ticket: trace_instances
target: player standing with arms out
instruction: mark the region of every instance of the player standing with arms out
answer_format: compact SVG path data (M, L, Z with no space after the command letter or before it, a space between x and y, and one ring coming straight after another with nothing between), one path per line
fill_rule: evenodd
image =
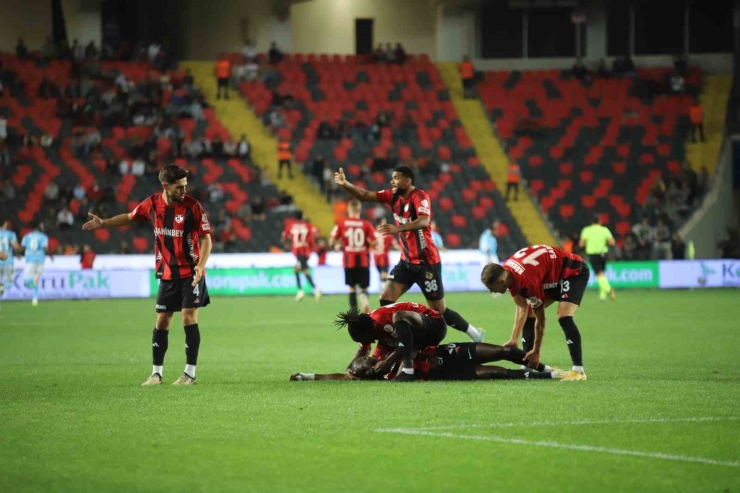
M442 269L440 256L431 235L431 209L430 200L426 192L413 186L414 174L410 167L400 166L393 171L389 189L378 192L369 191L355 186L348 182L341 167L335 175L335 182L354 197L365 202L377 202L389 205L394 213L396 225L387 224L378 227L378 232L388 235L397 233L402 252L400 261L393 269L380 294L380 305L385 306L395 302L414 284L419 285L430 307L442 314L447 324L458 330L467 334L475 342L482 342L485 336L485 331L479 330L464 320L460 314L446 307L442 279Z
M188 170L174 165L165 165L159 173L159 179L163 190L154 194L142 202L130 213L121 214L110 219L102 219L90 213L91 220L83 225L83 230L92 231L102 227L125 227L137 222L149 221L154 228L156 264L156 276L160 281L156 302L157 319L152 338L152 350L153 368L151 375L141 386L159 385L162 381L164 360L168 345L168 333L174 312L181 311L185 337L186 366L183 374L172 385L193 385L196 380L196 368L201 338L198 322L198 309L207 306L210 302L205 276L205 266L212 250L211 229L206 214L199 202L186 194Z
M393 248L398 249L398 246L394 236L389 234L390 235L381 235L378 239L373 255L373 261L379 274L381 282L385 283L388 277L389 262L389 251ZM377 222L378 227L387 224L386 218L382 217Z
M508 288L517 306L514 325L511 338L505 346L517 346L519 337L525 328L524 349L527 353L526 359L530 367L536 366L539 362L545 327L545 308L558 300L558 321L564 333L573 365L572 370L565 375L563 380L586 380L582 359L581 335L573 319L574 314L581 302L588 283L589 271L582 258L558 248L545 245L535 245L520 250L501 265L492 263L486 265L481 274L481 281L491 292L503 294ZM530 306L534 313L534 321L527 323ZM530 327L532 331L531 337L527 332Z
M48 237L44 232L44 228L43 223L40 223L35 230L24 236L21 243L25 259L24 280L26 287L33 290L32 306L37 306L38 302L39 288L45 260L47 254L53 261L53 258L48 251L48 247L49 241Z
M4 296L6 289L6 282L10 284L14 283L14 252L20 251L20 247L15 232L10 229L9 221L5 221L0 228L0 299Z
M584 228L580 234L579 247L585 250L592 268L596 276L600 289L600 301L605 301L608 294L612 300L616 300L616 295L615 291L611 286L605 274L606 262L606 257L609 247L615 245L615 241L610 230L602 224L600 215L596 215L592 224Z
M335 226L331 233L332 246L342 246L343 254L343 264L345 272L345 283L349 288L349 296L350 308L357 309L357 289L360 289L360 300L363 312L368 313L370 309L367 293L367 289L370 283L369 250L375 247L376 241L375 231L370 222L360 218L362 208L360 200L352 199L348 205L348 218L340 220Z
M302 289L300 274L303 273L306 279L313 289L315 298L318 303L321 300L322 294L315 284L310 274L308 264L308 260L314 249L314 228L311 224L304 220L303 213L299 211L295 213L295 221L287 225L282 235L283 241L290 242L293 254L296 258L297 263L294 267L294 271L298 290L295 300L299 302L306 296Z

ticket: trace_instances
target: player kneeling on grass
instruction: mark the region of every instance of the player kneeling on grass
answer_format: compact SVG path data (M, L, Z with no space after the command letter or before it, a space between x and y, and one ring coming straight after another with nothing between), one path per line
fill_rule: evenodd
M440 346L430 346L418 352L413 363L415 371L414 376L416 380L442 381L459 380L516 380L539 379L561 379L565 373L540 363L536 369L514 370L485 364L500 361L507 361L522 365L525 352L517 348L500 346L484 343L454 343ZM293 381L318 380L370 380L393 379L397 375L392 371L386 374L380 374L375 369L389 354L387 350L383 350L383 344L379 342L373 355L355 359L345 373L328 374L296 373L289 378Z
M384 306L366 314L354 309L339 314L335 323L339 328L347 327L351 338L361 346L354 360L367 356L373 342L378 341L396 349L387 358L377 364L374 371L382 375L387 374L399 360L403 361L401 372L394 380L400 382L414 381L414 370L413 361L417 351L428 346L436 346L445 338L447 331L446 322L439 312L420 304L404 302Z
M185 336L186 365L183 375L172 385L191 385L195 383L195 373L201 337L198 324L198 308L207 306L210 302L205 279L205 266L211 251L210 225L200 202L186 194L188 170L174 165L167 165L158 173L163 190L154 194L138 205L132 212L105 219L89 214L92 219L83 225L83 230L90 231L103 227L123 227L138 222L148 221L153 225L155 237L156 275L160 282L156 302L157 319L152 338L153 369L151 376L141 385L148 386L161 384L162 380L164 358L168 347L168 333L173 313L181 310Z

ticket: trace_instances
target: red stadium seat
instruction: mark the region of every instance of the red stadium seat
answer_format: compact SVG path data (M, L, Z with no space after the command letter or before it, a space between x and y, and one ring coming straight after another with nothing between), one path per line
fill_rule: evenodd
M149 246L148 241L145 237L136 237L133 241L133 246L135 250L139 253L143 253L148 251L149 250Z
M445 242L447 247L455 249L460 247L462 243L461 236L456 233L448 233L445 237Z
M452 211L454 208L454 204L453 200L448 197L443 197L439 199L439 203L441 210L446 211Z
M456 228L466 228L467 226L467 222L466 217L462 215L457 214L452 216L452 220L451 221L452 225Z

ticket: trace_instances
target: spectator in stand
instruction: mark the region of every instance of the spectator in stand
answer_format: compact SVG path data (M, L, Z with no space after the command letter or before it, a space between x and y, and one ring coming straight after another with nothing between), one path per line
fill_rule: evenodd
M637 242L636 255L637 259L644 260L649 260L652 251L655 238L655 229L650 224L648 217L643 217L641 222L633 226L632 231L636 238Z
M282 179L283 167L287 168L289 178L292 179L293 178L292 169L292 153L290 143L289 141L281 141L278 145L278 160L279 168L278 179Z
M85 59L90 60L96 59L98 56L98 50L93 40L91 40L88 44L85 49Z
M521 180L521 171L519 165L515 162L512 161L508 166L507 171L507 183L505 199L508 202L510 199L510 194L513 189L515 196L514 200L518 202L518 197L519 187Z
M1 114L0 115L0 141L5 141L8 137L8 132L7 119L5 115Z
M216 99L221 99L221 95L223 91L224 99L229 99L228 92L229 81L231 74L231 65L227 55L223 55L216 63L215 72L217 80L217 92Z
M44 191L44 196L45 200L50 201L48 202L54 203L58 200L60 191L58 186L56 182L50 181L47 185Z
M396 53L391 44L392 43L387 43L385 49L385 58L386 62L391 63L396 63Z
M42 99L51 99L60 97L60 91L52 81L48 79L45 75L39 86L38 93L38 97Z
M727 228L727 234L717 245L720 258L725 259L736 259L740 258L740 231L736 228Z
M227 141L223 143L223 153L226 158L232 158L236 156L237 148L237 144L229 134Z
M186 88L190 88L192 89L195 85L194 78L191 72L190 68L186 68L185 71L183 78L183 84Z
M675 94L679 94L684 92L685 86L685 79L678 73L673 73L670 78L670 85L671 91Z
M86 190L82 183L78 183L75 187L73 193L74 198L79 201L82 201L86 196Z
M154 63L157 59L161 51L161 45L155 41L152 41L147 48L147 55L150 63Z
M587 68L584 64L580 56L575 62L571 69L574 78L581 81L587 81L591 80L590 74Z
M319 154L312 160L311 171L311 176L316 182L319 186L322 193L326 192L325 191L325 184L323 178L323 172L326 161L323 156L323 155Z
M64 202L61 209L57 215L57 224L60 231L65 231L71 228L74 224L74 215L68 207L66 202Z
M407 58L407 55L401 43L400 42L396 44L395 53L395 62L399 64L404 64Z
M658 219L655 231L655 251L654 258L670 260L672 258L671 251L671 231L667 224L662 219Z
M239 159L244 160L249 159L250 155L250 145L245 134L242 134L237 146L236 154Z
M498 258L497 254L498 242L497 237L500 223L498 221L494 221L490 229L486 229L481 235L479 239L478 246L479 250L485 259L486 263L498 263Z
M44 148L48 148L52 146L54 143L54 139L52 135L47 132L42 135L39 141L40 146Z
M103 189L100 184L96 178L93 183L92 187L87 191L86 196L90 201L96 203L102 200L103 196Z
M220 184L216 183L211 183L207 188L209 196L209 201L212 203L219 203L223 202L224 198L224 191Z
M686 76L688 73L688 60L685 54L679 54L674 56L673 61L674 69L676 73L682 76Z
M261 196L256 196L252 201L251 205L252 219L258 221L262 221L266 220L266 212L267 208L265 202Z
M468 55L464 55L463 61L459 66L459 71L462 82L464 93L464 99L476 98L475 89L475 69L473 64Z
M336 138L334 130L330 124L326 120L322 120L319 125L317 131L317 139L321 139L328 140Z
M281 50L277 46L276 42L272 42L270 49L268 53L269 62L274 65L279 63L283 61L284 56Z
M256 45L249 39L247 39L242 50L242 54L244 57L247 64L255 62L257 59L257 52Z
M119 174L119 167L114 158L111 157L106 160L105 172L107 176L115 176Z
M230 224L221 229L220 239L223 246L223 251L226 253L234 253L238 238L234 229L232 225Z
M18 38L18 42L15 49L16 54L19 59L24 60L29 59L29 51L24 42L23 38Z
M373 54L373 58L375 62L381 63L386 61L386 54L381 43L378 43L378 44Z
M219 134L217 134L214 138L211 145L213 157L217 159L224 159L224 144Z
M131 174L137 177L141 177L145 175L146 169L146 164L144 160L140 157L133 160L131 166Z
M47 36L41 51L43 59L47 62L57 57L57 48L53 41L51 36Z
M671 255L672 260L684 260L686 257L686 246L682 239L677 232L673 237L672 241L670 245Z
M328 162L324 162L323 177L323 185L322 190L326 195L326 201L330 202L335 189L335 184L333 178L333 173Z
M625 238L623 244L621 252L621 256L622 260L637 260L637 246L634 239L633 235L629 234Z
M689 113L691 124L691 142L696 143L696 134L698 129L701 143L705 142L704 127L703 123L704 121L704 116L703 107L698 98L690 108Z
M73 60L77 62L81 62L85 57L85 48L79 43L78 39L74 39L71 48L70 48L72 55Z
M5 175L5 168L10 166L12 161L9 147L7 141L4 139L0 138L0 175Z
M82 269L92 269L93 265L96 255L89 244L85 244L82 251L81 260L81 265Z
M6 200L11 201L16 198L16 192L15 188L10 180L5 180L0 190L0 197Z
M605 60L604 58L601 58L597 67L597 71L598 77L603 78L607 78L611 76L611 73L610 73Z

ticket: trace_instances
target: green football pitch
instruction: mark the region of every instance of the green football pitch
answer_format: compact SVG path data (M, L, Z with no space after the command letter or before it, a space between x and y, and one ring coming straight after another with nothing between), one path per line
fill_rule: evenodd
M357 347L344 332L337 332L331 323L337 311L346 307L346 296L326 297L320 305L307 298L300 305L287 298L218 298L199 314L202 337L197 386L140 388L151 369L150 340L154 319L154 300L80 301L43 302L35 309L28 303L3 303L0 313L0 492L386 492L615 492L740 492L740 296L737 291L663 291L622 291L617 302L598 303L592 291L575 317L583 335L587 382L521 381L418 383L404 385L381 382L288 382L294 372L342 372ZM508 296L495 299L481 293L448 295L448 304L474 324L488 329L488 343L508 340L514 307ZM566 369L571 361L552 307L541 360ZM184 337L179 320L172 327L164 375L166 385L178 378L184 366ZM465 335L450 329L447 341L466 341Z

